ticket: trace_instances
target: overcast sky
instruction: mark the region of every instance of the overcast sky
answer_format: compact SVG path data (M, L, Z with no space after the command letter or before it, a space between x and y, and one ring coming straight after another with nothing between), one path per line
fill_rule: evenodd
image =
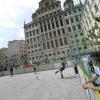
M15 39L24 39L24 34L23 27L24 21L25 19L26 23L31 21L31 16L33 11L34 12L38 7L38 2L41 0L0 0L0 14L1 12L0 17L0 48L4 47L8 47L7 46L8 41L11 41ZM63 2L66 0L60 0L62 3L63 5Z

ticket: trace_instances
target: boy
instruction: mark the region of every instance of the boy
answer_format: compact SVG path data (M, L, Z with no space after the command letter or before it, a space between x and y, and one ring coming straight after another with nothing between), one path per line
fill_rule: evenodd
M62 66L59 70L54 73L56 74L60 71L61 76L62 80L64 78L63 75L62 71L64 70L66 66L64 65L66 65L63 59L62 57L61 61L62 60L61 66Z

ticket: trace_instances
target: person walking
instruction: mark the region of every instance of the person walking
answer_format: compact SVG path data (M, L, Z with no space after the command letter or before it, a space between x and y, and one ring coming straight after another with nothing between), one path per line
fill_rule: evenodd
M64 78L63 73L62 73L66 66L66 65L63 58L60 60L62 60L61 65L59 66L61 66L59 70L58 69L55 73L56 75L59 71L60 72L62 80Z
M33 64L33 71L36 77L34 77L38 80L39 79L36 72L36 66L35 68Z
M13 67L10 67L10 74L12 78L13 76Z

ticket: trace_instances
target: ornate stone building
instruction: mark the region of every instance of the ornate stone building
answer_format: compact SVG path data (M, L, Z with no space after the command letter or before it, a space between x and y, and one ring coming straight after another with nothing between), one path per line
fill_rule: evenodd
M100 15L100 0L85 0L85 2L83 8L82 17L81 21L82 23L82 27L84 31L84 34L88 34L90 32L92 37L92 41L95 42L96 42L94 46L96 46L96 48L100 50L100 30L98 32L98 28L97 30L94 31L94 29L96 29L98 27L100 29L100 22L97 21L93 18L96 16ZM93 50L92 49L91 47L94 45L91 43L92 44L89 48L89 50ZM94 33L94 37L93 35Z
M32 22L24 24L25 37L26 43L27 48L28 60L32 60L33 62L37 61L41 61L47 59L57 59L62 57L67 56L68 45L67 38L67 31L64 19L62 7L61 9L61 2L57 0L41 0L39 3L39 7L36 12L32 14Z
M0 51L0 70L6 70L9 64L8 59L8 48L1 48Z
M26 49L25 41L23 40L12 40L14 41L9 41L8 44L8 58L9 62L8 60L9 64L9 68L11 66L15 67L21 65L21 64L25 64L27 60L27 56Z
M68 30L68 34L67 36L69 47L69 53L72 58L76 58L77 55L82 54L85 52L87 52L86 49L87 51L87 47L82 44L82 37L84 36L82 27L81 26L81 21L80 21L82 13L82 6L83 6L81 2L79 2L79 3L75 5L73 1L74 0L66 0L64 3L64 19L66 23L66 26Z
M84 53L84 49L82 42L81 44L81 39L83 36L83 31L81 27L80 16L81 18L82 10L82 5L81 3L76 5L74 5L73 0L66 0L64 3L64 10L62 10L61 6L61 2L58 0L41 0L39 3L39 7L36 11L36 12L32 14L32 22L28 23L24 23L25 38L26 42L28 58L28 62L30 60L34 62L37 61L41 61L47 59L57 59L63 57L70 57L75 58L77 55L82 54ZM86 47L84 48L86 49L88 48Z

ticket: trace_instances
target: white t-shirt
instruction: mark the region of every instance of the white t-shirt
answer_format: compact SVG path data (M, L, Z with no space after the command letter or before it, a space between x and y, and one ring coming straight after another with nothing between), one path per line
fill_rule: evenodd
M94 68L95 72L98 77L98 78L95 82L98 84L100 84L100 68L98 66L94 66Z

